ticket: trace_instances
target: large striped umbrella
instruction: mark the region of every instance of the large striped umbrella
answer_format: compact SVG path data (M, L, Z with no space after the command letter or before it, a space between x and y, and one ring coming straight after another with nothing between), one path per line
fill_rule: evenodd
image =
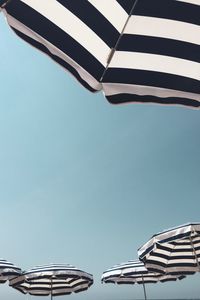
M93 283L93 277L92 275L74 267L74 266L63 264L49 264L51 265L39 266L33 268L28 271L23 272L23 274L14 279L10 281L10 286L11 286L24 294L28 294L38 296L42 296L51 295L51 300L55 296L71 294L72 292L76 293L87 290Z
M157 273L151 272L148 271L145 267L143 263L138 260L133 260L125 263L120 264L113 267L104 272L101 279L103 283L107 283L128 284L133 284L137 283L139 284L143 284L144 294L145 299L147 299L145 285L145 283L155 283L160 282L175 281L178 279L182 279L186 276L166 275L162 275Z
M146 268L150 271L155 271L160 273L165 274L165 273L174 275L175 274L193 274L200 271L200 223L190 223L192 224L187 224L170 229L164 231L154 235L151 239L138 250L139 259L145 264Z
M4 283L8 280L10 280L21 274L21 269L13 264L5 260L1 259L0 260L0 283Z
M19 37L50 56L55 61L71 73L88 89L92 91L102 90L110 103L139 102L150 102L164 104L179 104L194 107L200 107L200 5L199 0L186 0L182 1L168 0L83 0L70 1L66 0L50 0L46 1L36 0L0 0L5 15L9 24Z

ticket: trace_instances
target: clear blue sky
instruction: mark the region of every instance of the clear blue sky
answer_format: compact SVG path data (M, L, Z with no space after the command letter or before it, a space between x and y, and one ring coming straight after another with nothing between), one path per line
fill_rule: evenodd
M155 233L166 228L193 221L200 222L200 111L179 107L170 107L154 105L134 104L115 106L109 104L102 95L89 93L70 75L48 58L19 39L8 27L2 14L0 20L0 82L1 86L0 101L0 197L1 225L0 257L8 260L26 269L39 264L53 263L70 263L94 275L95 285L85 293L58 298L77 300L119 300L143 298L142 286L127 286L101 285L100 278L103 271L115 264L137 258L137 249ZM200 296L199 273L181 282L151 285L147 285L147 293L150 298L194 298ZM0 298L6 300L31 299L10 288L5 284L0 286Z

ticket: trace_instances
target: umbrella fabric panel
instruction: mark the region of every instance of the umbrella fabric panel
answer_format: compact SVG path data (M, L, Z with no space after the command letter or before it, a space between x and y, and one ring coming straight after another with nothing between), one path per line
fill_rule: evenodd
M4 10L9 24L18 35L32 45L47 54L58 63L73 74L84 86L93 91L100 90L102 87L99 82L106 67L109 55L117 40L128 17L128 14L134 0L117 1L115 0L104 1L90 0L78 0L74 1L68 0L50 0L46 1L34 0L11 0L6 6Z
M0 259L0 283L5 283L6 281L16 277L17 276L21 274L21 269L13 264L5 260Z
M151 272L147 270L143 263L137 260L133 260L128 262L117 265L108 270L103 273L102 278L102 282L107 283L128 284L132 284L139 283L137 284L150 283L155 283L159 282L174 281L178 279L183 279L184 277L185 276L166 275L162 275L158 273Z
M55 296L62 295L71 294L72 292L77 293L88 289L93 283L93 276L88 273L78 269L70 265L60 264L50 264L52 265L39 266L32 269L26 272L14 279L10 281L10 285L14 288L23 293L26 294L28 293L32 295L47 295L51 294Z
M163 104L178 104L195 107L200 107L200 6L199 1L195 0L191 1L157 0L139 0L136 4L119 44L103 80L103 89L108 100L112 103L135 102L151 102Z
M173 274L193 274L198 271L200 271L200 223L195 223L193 224L188 224L167 230L162 232L155 235L143 246L138 250L138 254L141 261L143 261L145 265L148 270L162 273Z

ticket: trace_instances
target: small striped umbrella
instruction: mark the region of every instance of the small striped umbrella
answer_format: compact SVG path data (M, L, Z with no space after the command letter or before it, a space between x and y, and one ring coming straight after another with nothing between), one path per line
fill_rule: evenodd
M21 274L21 269L13 264L5 260L1 259L0 260L0 283L4 283L8 280L10 280Z
M137 283L143 285L145 299L147 299L145 285L145 283L155 283L160 282L175 281L178 279L182 279L186 276L165 275L157 274L159 273L150 272L146 269L143 263L138 260L132 260L125 263L120 264L113 267L104 272L102 276L102 282L107 283L128 284L133 284Z
M154 235L146 244L139 248L138 252L139 258L145 265L148 270L158 272L163 274L167 273L173 275L186 275L193 274L200 271L200 223L190 223L170 229L164 231Z
M27 271L23 272L23 274L14 279L10 281L10 286L25 294L29 293L27 294L38 296L45 296L51 295L51 300L55 296L71 294L72 292L76 293L87 290L93 283L93 277L92 275L74 267L74 266L63 264L49 264L51 265L38 266Z

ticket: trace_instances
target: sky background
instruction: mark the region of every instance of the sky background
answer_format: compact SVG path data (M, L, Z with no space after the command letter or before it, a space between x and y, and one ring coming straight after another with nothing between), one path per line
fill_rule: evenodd
M102 272L116 264L137 258L137 249L155 233L167 228L189 222L200 222L200 111L181 107L172 107L142 104L133 104L114 106L108 103L102 94L93 94L84 89L73 77L45 56L21 40L10 30L1 13L0 18L0 82L1 86L0 101L0 233L0 257L9 260L25 270L40 264L55 263L69 263L94 275L94 285L86 292L75 295L60 297L58 299L91 300L125 300L143 298L142 287L138 285L130 286L101 285L100 280ZM146 286L148 298L198 298L200 294L200 274L195 274L180 282L151 285ZM4 284L0 286L0 299L8 300L17 299L45 299L40 297L25 296Z

